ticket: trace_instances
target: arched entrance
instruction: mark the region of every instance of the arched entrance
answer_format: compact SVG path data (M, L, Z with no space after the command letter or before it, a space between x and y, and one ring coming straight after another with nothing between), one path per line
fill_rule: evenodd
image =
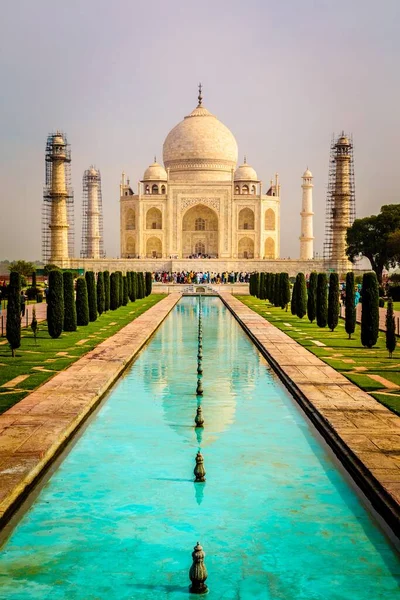
M264 258L267 259L274 259L275 257L275 244L274 240L270 237L268 237L265 241L265 247Z
M162 256L162 243L160 239L156 237L151 237L147 240L146 247L146 257L149 258L161 258Z
M247 259L254 258L254 240L248 237L244 237L239 240L238 247L238 258L243 258Z
M200 204L188 209L182 218L182 256L185 258L192 256L205 255L214 258L218 257L218 217L213 210L204 205Z

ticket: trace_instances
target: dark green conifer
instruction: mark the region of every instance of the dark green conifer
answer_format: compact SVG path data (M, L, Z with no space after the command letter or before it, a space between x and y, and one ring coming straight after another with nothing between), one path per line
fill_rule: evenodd
M64 306L63 283L63 274L61 270L56 269L49 272L48 283L47 308L47 322L49 335L54 339L60 337L63 329L64 319Z
M260 283L259 298L262 300L266 299L265 298L265 292L264 294L265 286L265 274L266 273L262 272L260 274Z
M8 297L6 325L6 336L12 352L12 356L15 357L15 350L19 348L21 343L21 308L20 304L21 302L20 298L21 294L21 279L20 274L11 270L9 284L7 289Z
M311 323L315 320L316 316L317 289L317 274L315 271L310 274L308 289L307 300L307 314L308 318Z
M105 300L104 305L104 309L106 312L111 309L110 308L110 274L108 270L107 270L103 272L104 292Z
M76 303L77 325L80 326L84 326L88 325L89 321L89 312L88 297L86 279L83 277L78 277L76 281Z
M124 296L123 276L123 275L121 271L117 271L118 276L119 288L119 297L118 295L119 301L119 306L123 306Z
M303 318L307 312L307 291L306 282L305 278L304 273L299 273L296 277L296 284L295 282L296 288L296 313L299 318Z
M93 271L86 271L85 276L87 287L88 300L89 308L89 321L94 322L97 318L97 300L96 287L95 276Z
M145 277L145 283L146 293L146 297L150 295L152 292L152 273L150 272L146 272Z
M64 315L63 330L69 332L76 331L77 327L77 318L75 300L74 284L74 280L73 273L69 271L65 271L63 274L63 286L64 308Z
M331 273L329 280L328 307L328 326L333 333L338 324L339 314L339 277L337 273Z
M104 281L103 272L99 272L97 275L97 310L99 315L100 315L104 312L105 308L105 296Z
M128 286L127 276L126 275L122 277L123 281L123 296L122 305L125 306L127 305L129 301Z
M361 342L363 346L371 348L375 345L378 339L379 329L379 294L378 281L375 272L368 272L363 275L363 279L361 295L362 301L361 326Z
M345 329L350 339L355 330L356 322L355 290L355 281L353 272L348 272L346 275L346 283L345 310Z
M316 315L317 325L322 328L327 326L327 277L325 273L319 273L317 277L317 292Z
M297 313L297 289L296 280L292 287L291 304L291 313L292 315L296 315Z
M113 272L110 276L110 309L112 310L116 310L119 306L119 276L117 272Z
M137 274L134 270L131 275L132 275L132 302L135 302L138 297L138 289Z
M395 349L397 344L397 340L395 332L395 321L393 309L393 302L391 298L389 298L388 301L386 315L386 347L389 353L389 357L392 358L392 355Z
M275 307L279 307L281 303L280 296L280 290L281 292L280 283L280 274L276 272L275 276L274 293L273 303Z
M288 305L290 301L290 285L288 273L282 272L280 275L280 305L282 309L288 309Z
M276 275L273 273L271 273L270 286L269 298L268 299L271 304L273 304L274 303L275 293Z

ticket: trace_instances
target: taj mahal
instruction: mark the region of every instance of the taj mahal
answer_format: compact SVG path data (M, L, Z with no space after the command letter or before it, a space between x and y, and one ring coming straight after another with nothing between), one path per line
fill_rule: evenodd
M124 172L120 182L120 257L107 259L102 251L102 234L100 227L99 172L92 167L86 172L86 200L84 204L84 228L81 258L75 258L68 248L69 227L67 205L68 195L67 184L63 184L63 169L69 163L67 144L59 132L48 139L48 153L45 159L53 166L47 195L49 222L46 235L50 238L48 259L59 266L97 271L107 269L111 271L118 270L180 271L188 269L202 269L216 271L286 271L293 275L300 271L307 272L332 268L341 272L350 267L345 254L345 236L350 216L346 203L350 198L349 175L350 163L349 152L350 142L343 134L335 145L338 177L331 195L332 207L332 252L329 260L314 259L313 212L312 200L313 176L308 167L301 177L301 204L299 190L299 259L280 259L280 222L281 186L277 172L266 186L244 157L242 164L238 164L238 145L232 132L204 106L200 84L197 106L168 133L163 145L163 165L155 160L144 172L143 177L134 187Z

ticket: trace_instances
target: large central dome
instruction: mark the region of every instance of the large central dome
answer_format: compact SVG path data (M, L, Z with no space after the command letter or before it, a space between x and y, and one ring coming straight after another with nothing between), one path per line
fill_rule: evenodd
M238 150L236 141L230 130L205 108L201 104L201 99L199 105L177 125L172 129L166 138L163 147L163 160L166 169L170 169L170 180L223 181L232 179L232 171L236 166L238 155Z

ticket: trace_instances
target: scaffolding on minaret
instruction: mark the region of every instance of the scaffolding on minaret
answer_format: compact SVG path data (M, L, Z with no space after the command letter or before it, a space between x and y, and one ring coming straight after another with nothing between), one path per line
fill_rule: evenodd
M342 132L340 136L332 135L329 164L329 176L327 189L324 250L324 260L345 260L345 234L347 227L351 226L355 219L356 215L355 191L353 136Z
M103 226L102 194L101 189L101 172L92 165L89 169L85 170L83 177L82 216L81 258L94 258L96 259L105 257L104 247Z
M64 171L65 173L66 204L68 228L68 255L71 259L74 255L74 199L73 190L71 186L71 150L65 133L57 131L48 135L46 144L45 157L45 182L43 190L42 221L42 259L45 264L49 263L51 256L51 238L52 204L55 194L53 187L53 156L54 142L55 138L61 137L64 141L65 149Z

